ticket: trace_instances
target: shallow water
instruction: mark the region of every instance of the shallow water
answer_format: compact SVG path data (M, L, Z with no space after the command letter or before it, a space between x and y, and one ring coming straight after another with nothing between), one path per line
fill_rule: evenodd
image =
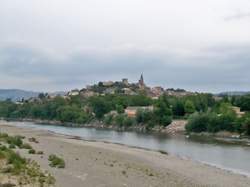
M161 150L180 157L189 159L201 162L221 168L229 170L250 176L250 147L240 145L236 145L228 144L223 143L209 139L191 138L188 139L181 135L177 136L171 136L155 134L132 132L120 132L112 130L89 128L75 128L58 126L44 125L37 124L28 122L10 122L9 124L16 126L21 126L27 128L33 128L43 130L48 130L57 133L68 135L78 136L86 140L90 140L105 141L109 142L122 144L144 148L154 150Z

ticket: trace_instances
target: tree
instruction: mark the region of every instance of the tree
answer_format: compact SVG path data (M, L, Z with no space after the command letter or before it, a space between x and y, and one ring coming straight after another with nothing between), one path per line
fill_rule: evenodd
M96 96L98 97L92 97L90 100L90 106L93 108L93 112L95 113L97 119L102 119L104 115L104 114L108 113L111 109L111 105L104 97L100 97Z
M185 111L183 102L182 102L179 100L178 100L174 103L173 108L173 114L176 116L184 116L185 115Z
M116 110L119 114L124 113L124 107L121 105L117 104L116 106Z
M154 118L153 113L152 111L139 109L136 113L136 119L137 123L147 123Z
M38 98L42 100L45 99L45 94L43 93L39 93Z
M245 120L243 127L246 134L246 135L250 135L250 118L249 118Z
M194 113L195 111L195 107L193 102L189 100L188 99L185 103L184 107L185 113L190 114Z
M165 126L169 125L172 121L172 109L171 111L170 106L166 96L164 95L161 97L160 97L157 103L154 111L154 115L157 123L161 125Z
M188 132L202 132L207 131L207 128L209 124L209 115L207 114L200 114L196 113L194 114L189 117L187 125L185 127Z

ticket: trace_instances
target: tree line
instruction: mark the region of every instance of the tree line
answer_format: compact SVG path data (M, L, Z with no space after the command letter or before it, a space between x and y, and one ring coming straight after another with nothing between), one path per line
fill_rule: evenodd
M94 120L98 120L103 122L108 125L115 125L129 127L135 125L146 125L149 129L157 125L166 126L170 124L173 119L187 118L192 114L196 112L206 112L210 108L214 106L215 102L211 94L200 94L178 98L178 97L163 95L157 101L143 94L135 95L128 95L118 94L102 95L85 98L81 96L73 96L65 98L59 96L52 99L44 96L44 94L39 94L39 97L33 101L28 101L20 103L15 103L9 100L0 102L0 117L12 119L21 119L25 118L47 120L56 120L65 123L72 123L81 126ZM135 118L129 118L123 111L129 106L154 106L154 111L142 110L138 110ZM117 115L110 115L111 111L116 111Z

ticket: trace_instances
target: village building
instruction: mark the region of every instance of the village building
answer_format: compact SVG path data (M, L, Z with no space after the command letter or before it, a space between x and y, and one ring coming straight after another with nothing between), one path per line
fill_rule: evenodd
M122 81L123 84L127 86L129 86L129 83L127 78L123 78Z
M240 108L241 107L234 107L236 106L232 107L233 111L235 112L238 117L243 117L241 116L245 115L245 112L242 112Z
M86 98L91 97L96 95L98 94L93 91L87 89L83 89L80 91L80 95Z
M112 86L113 86L114 82L112 81L104 81L106 82L102 82L103 86L107 87Z
M110 87L112 88L108 88L104 90L104 94L115 94L115 88Z
M73 89L75 90L71 90L70 93L69 91L67 95L72 96L76 96L80 94L79 90L77 89Z
M180 97L189 96L196 95L196 93L187 91L183 89L167 89L166 91L165 89L165 94L169 96L173 96Z
M128 95L136 95L136 92L135 92L129 88L123 88L122 90L123 94Z
M151 97L155 97L155 98L159 97L164 94L164 89L162 87L158 86L156 87L151 88Z
M140 110L146 110L153 111L154 109L154 107L152 106L135 106L131 107L127 107L125 110L125 115L126 113L128 117L136 117L137 111Z

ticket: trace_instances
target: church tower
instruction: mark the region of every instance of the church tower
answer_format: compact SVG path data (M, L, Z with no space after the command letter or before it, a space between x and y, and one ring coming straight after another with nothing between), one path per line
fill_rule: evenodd
M139 87L143 89L145 88L144 77L143 79L143 75L142 73L139 81Z

